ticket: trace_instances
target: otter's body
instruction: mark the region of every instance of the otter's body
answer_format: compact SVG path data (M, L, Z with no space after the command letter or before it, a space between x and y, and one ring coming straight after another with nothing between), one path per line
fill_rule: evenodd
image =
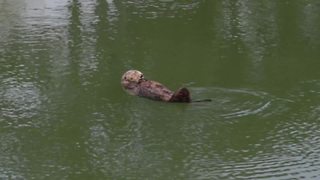
M137 86L139 90L137 96L147 97L151 99L165 101L170 101L170 100L174 93L163 85L155 81L148 80L144 80L140 82L138 86Z
M140 71L134 70L129 70L122 76L121 83L123 87L129 94L134 95L135 95L147 98L154 100L169 102L190 102L190 95L189 91L185 88L182 88L175 92L172 91L160 83L155 81L149 80L144 79L143 75Z

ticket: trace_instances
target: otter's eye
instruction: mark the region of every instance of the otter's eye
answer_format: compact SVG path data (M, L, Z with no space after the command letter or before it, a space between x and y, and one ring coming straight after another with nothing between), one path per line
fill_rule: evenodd
M140 77L140 79L143 79L144 78L143 73Z

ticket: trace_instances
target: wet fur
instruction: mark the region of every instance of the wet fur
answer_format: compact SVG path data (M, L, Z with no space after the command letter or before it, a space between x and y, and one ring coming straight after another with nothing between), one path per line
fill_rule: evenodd
M154 100L169 102L189 102L191 101L189 92L186 88L182 88L175 92L172 91L160 83L155 81L150 80L146 80L141 72L136 70L128 70L122 77L121 83L123 87L129 94L147 98Z

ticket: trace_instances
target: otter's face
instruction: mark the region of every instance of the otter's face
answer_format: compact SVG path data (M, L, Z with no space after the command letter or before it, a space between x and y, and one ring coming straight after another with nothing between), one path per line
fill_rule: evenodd
M132 83L137 83L142 82L140 81L144 79L143 73L139 72L141 71L135 70L130 70L128 71L127 72L123 74L122 79L122 81L126 81Z
M138 85L144 78L143 73L137 70L130 70L123 74L121 81L122 86L131 94L137 94L138 92Z

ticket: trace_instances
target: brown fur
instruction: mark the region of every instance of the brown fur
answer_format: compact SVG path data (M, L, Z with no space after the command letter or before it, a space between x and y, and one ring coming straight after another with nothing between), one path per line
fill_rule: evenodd
M147 98L154 100L156 100L168 102L190 102L190 95L189 91L185 88L182 88L175 92L172 91L160 83L155 81L150 80L146 80L141 72L136 70L128 70L122 77L121 83L123 87L129 94L134 95L135 95Z

